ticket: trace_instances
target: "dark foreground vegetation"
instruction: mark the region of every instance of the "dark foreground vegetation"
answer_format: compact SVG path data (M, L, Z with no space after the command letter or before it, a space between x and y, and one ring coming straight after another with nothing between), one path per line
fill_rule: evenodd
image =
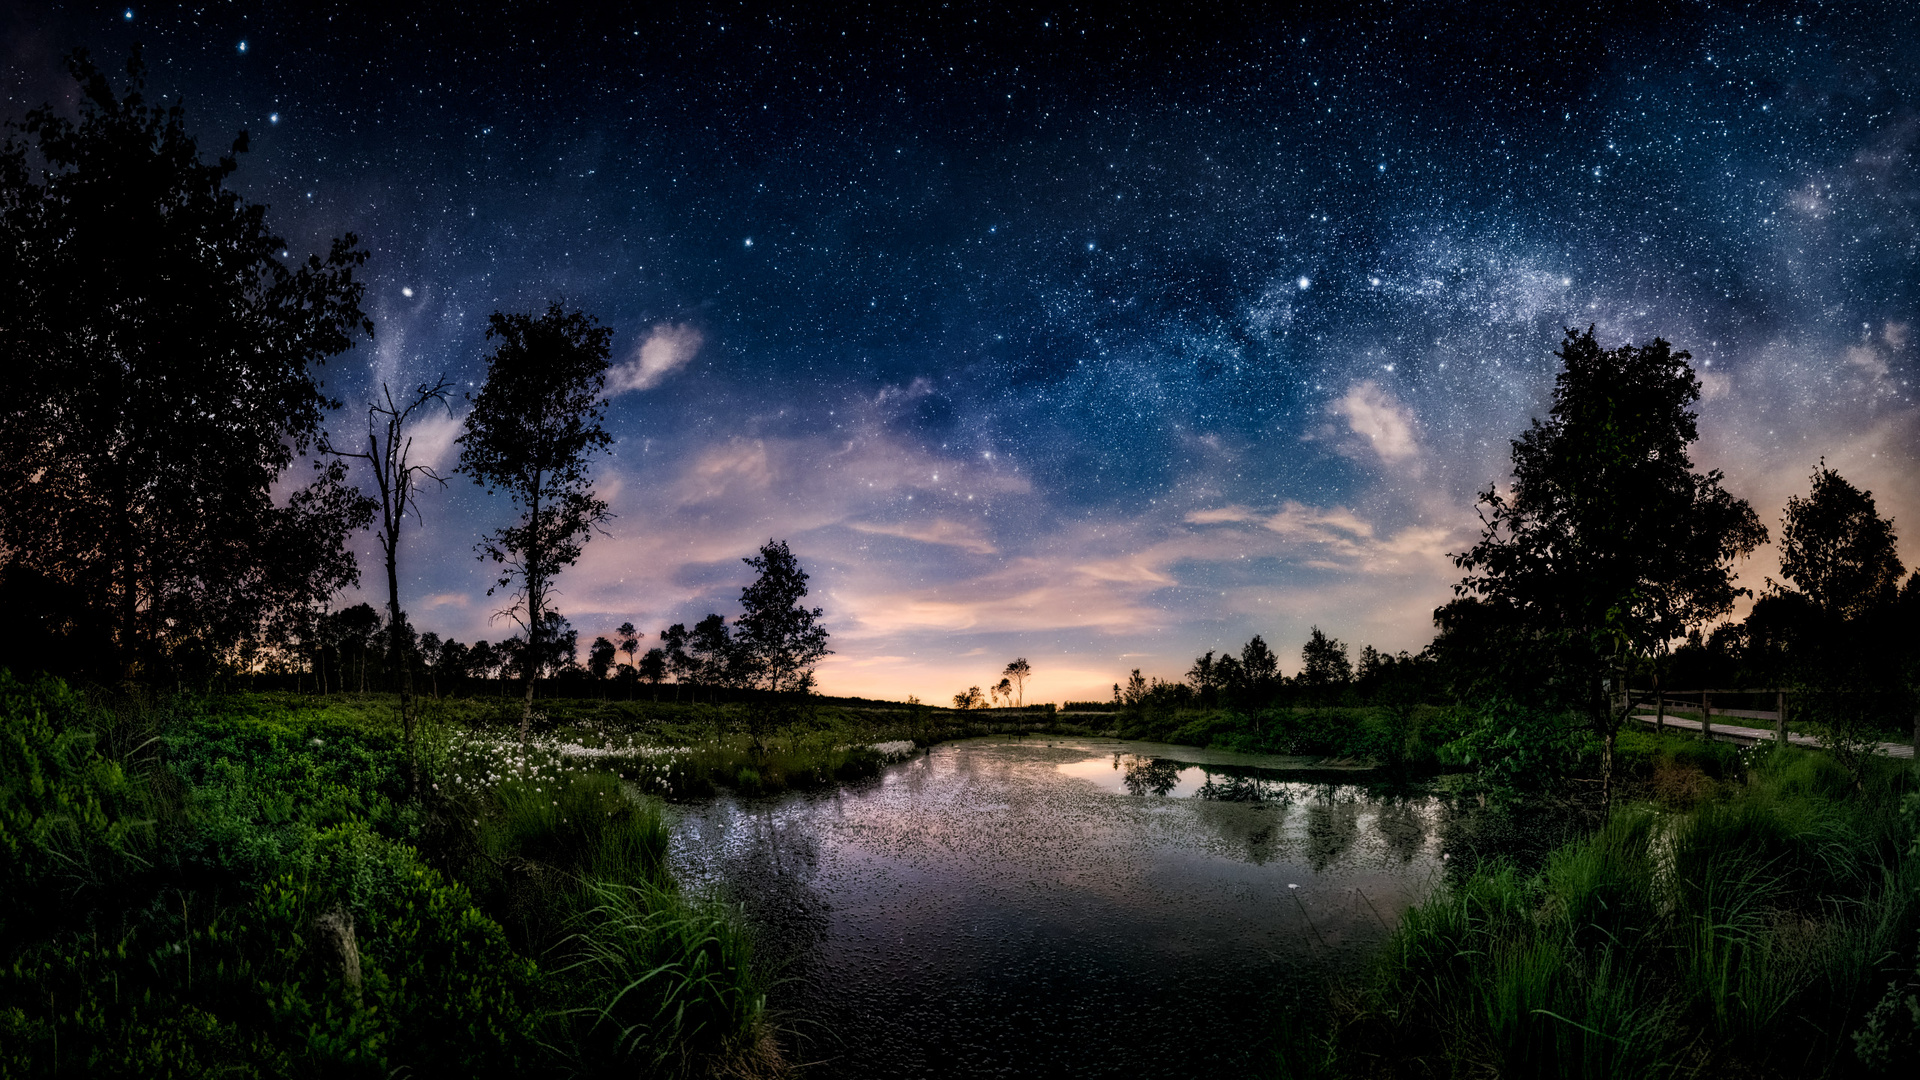
M1320 1036L1297 1030L1282 1057L1282 1075L1576 1077L1913 1075L1920 1006L1920 954L1915 953L1920 911L1920 802L1910 767L1879 762L1863 799L1850 772L1819 752L1767 745L1737 756L1643 736L1624 745L1632 802L1616 807L1604 825L1539 854L1490 845L1499 855L1457 866L1451 880L1405 917L1370 973L1336 991L1332 1028ZM1468 820L1489 833L1526 827L1524 809L1498 809Z
M734 906L681 891L667 871L661 803L630 790L613 771L452 738L444 724L429 728L429 796L410 799L398 722L390 703L310 705L250 696L150 700L82 694L53 679L27 685L0 673L0 1075L93 1076L393 1076L777 1074L760 975L751 960L751 940Z

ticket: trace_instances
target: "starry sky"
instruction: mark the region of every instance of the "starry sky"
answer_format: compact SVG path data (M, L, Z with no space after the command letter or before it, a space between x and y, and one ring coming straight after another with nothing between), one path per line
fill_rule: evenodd
M1421 649L1477 528L1474 493L1508 474L1508 441L1548 405L1562 328L1595 325L1604 346L1664 337L1692 353L1704 387L1696 459L1773 525L1821 457L1875 494L1920 562L1920 430L1910 326L1920 313L1920 24L1897 5L1578 4L1074 5L513 5L513 10L386 4L41 5L5 14L1 114L74 98L60 58L80 44L113 71L140 41L155 95L180 99L209 156L244 127L253 145L233 180L299 255L348 230L363 238L374 336L324 369L351 433L373 387L481 377L489 312L579 306L614 329L608 424L617 441L596 480L618 517L560 581L559 605L586 640L629 618L647 632L734 606L758 544L786 538L809 572L836 651L819 672L824 692L942 700L1027 656L1030 700L1102 699L1129 668L1177 679L1198 653L1264 635L1292 671L1309 627L1391 651ZM420 626L467 640L506 636L471 545L509 509L459 478L429 493L402 553L403 600ZM450 468L457 414L420 428L420 451ZM1743 583L1759 588L1778 563L1770 546L1739 566Z

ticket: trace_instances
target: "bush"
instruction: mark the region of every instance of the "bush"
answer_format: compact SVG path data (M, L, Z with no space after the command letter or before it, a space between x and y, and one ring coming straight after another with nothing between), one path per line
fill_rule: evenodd
M1875 1064L1908 1061L1910 1028L1901 1026L1909 970L1902 963L1920 922L1920 853L1912 844L1912 827L1889 809L1914 781L1905 764L1879 771L1868 798L1836 797L1853 783L1798 749L1764 749L1754 754L1744 780L1681 814L1644 807L1618 807L1601 830L1558 847L1533 874L1493 860L1463 874L1406 915L1368 986L1347 1005L1334 1043L1344 1070L1369 1075L1472 1073L1598 1077L1688 1074L1823 1075L1848 1072L1855 1060ZM1725 760L1712 750L1700 756L1676 755L1701 772Z

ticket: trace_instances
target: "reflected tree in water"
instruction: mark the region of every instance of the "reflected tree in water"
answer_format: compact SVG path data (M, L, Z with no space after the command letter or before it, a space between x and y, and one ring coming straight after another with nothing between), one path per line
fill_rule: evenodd
M1130 758L1125 760L1123 781L1129 793L1136 796L1149 794L1165 797L1179 783L1180 764L1170 760L1158 758L1147 759Z
M1321 786L1307 809L1307 854L1310 864L1317 873L1323 871L1344 857L1359 837L1359 802L1350 794L1342 793L1333 785Z
M1412 801L1404 798L1390 798L1380 803L1374 828L1402 863L1408 863L1419 853L1426 839L1426 824Z

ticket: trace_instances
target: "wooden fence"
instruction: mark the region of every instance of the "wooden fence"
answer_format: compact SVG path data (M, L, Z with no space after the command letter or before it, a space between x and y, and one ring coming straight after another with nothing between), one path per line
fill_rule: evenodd
M1787 743L1788 690L1783 688L1756 688L1677 690L1662 690L1657 688L1652 690L1628 690L1633 702L1653 701L1656 709L1656 730L1664 729L1667 703L1672 699L1677 706L1693 704L1689 699L1697 699L1703 740L1712 740L1713 699L1716 694L1724 697L1773 695L1775 704L1774 710L1722 708L1718 715L1734 718L1774 721L1776 742Z
M1789 690L1784 688L1741 688L1731 689L1665 690L1657 688L1652 690L1628 690L1629 703L1636 706L1652 701L1656 710L1654 725L1656 730L1664 729L1668 703L1697 710L1701 714L1700 728L1702 740L1713 740L1712 720L1716 717L1773 721L1775 741L1784 744L1788 742ZM1723 699L1735 696L1773 696L1775 708L1771 710L1736 708L1714 708L1716 694ZM1920 712L1916 712L1913 721L1913 748L1908 750L1895 743L1878 743L1880 750L1895 756L1915 755L1916 763L1920 763ZM1794 736L1796 741L1809 741L1803 736ZM1745 736L1736 734L1733 741L1741 741Z

